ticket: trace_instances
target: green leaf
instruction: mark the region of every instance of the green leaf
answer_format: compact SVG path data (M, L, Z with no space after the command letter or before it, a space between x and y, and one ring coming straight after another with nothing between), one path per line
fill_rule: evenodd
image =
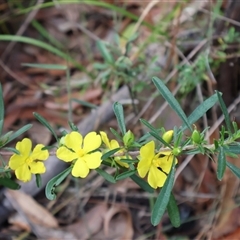
M228 147L224 146L225 151L226 151L236 154L240 154L240 145L238 144L232 144L234 145L230 145L226 146Z
M10 189L14 190L18 190L22 187L20 185L11 179L6 177L1 177L0 180L0 185L1 185Z
M136 172L136 170L130 170L125 172L124 172L116 176L116 180L121 180L129 177L135 174Z
M173 186L174 182L175 164L175 157L172 165L171 170L168 176L164 185L161 190L159 195L158 195L157 199L153 208L151 219L152 224L155 226L159 224L168 204Z
M6 143L6 144L10 142L16 138L17 138L25 132L29 130L32 126L32 124L28 124L24 126L9 136L9 138Z
M19 155L20 153L17 149L10 147L5 147L1 149L11 152L13 152L15 154Z
M178 102L169 90L165 85L159 78L155 77L153 77L152 80L154 84L158 90L162 95L166 101L167 101L170 106L177 114L191 131L192 131L192 128L188 120L188 119L182 109Z
M162 143L165 145L163 146L169 147L171 150L173 147L162 139L159 135L154 132L149 132L150 134Z
M71 101L74 101L82 105L83 106L88 107L93 109L97 109L98 107L95 105L85 101L73 98L72 97Z
M144 180L137 175L136 174L129 177L137 184L145 191L150 193L154 193L154 189Z
M126 128L124 118L123 106L119 103L117 102L115 102L113 106L113 110L117 119L118 125L121 131L123 136L126 134Z
M218 92L219 91L216 91L218 98L221 109L223 113L226 124L228 131L228 132L231 137L232 133L232 130L230 118L229 114L227 110L227 108L224 102L222 97L222 93Z
M222 180L226 167L226 158L225 154L224 149L221 145L219 148L218 162L217 167L217 176L218 180Z
M72 169L72 166L66 169L50 180L47 184L45 189L45 193L46 197L50 200L54 200L56 198L55 189L58 185L64 181L64 179L68 176Z
M111 183L116 183L116 181L114 177L105 171L99 168L98 168L96 169L95 169L97 173L103 177L103 178Z
M177 203L173 194L171 192L169 200L167 207L167 210L170 220L172 224L175 228L179 227L181 223L179 211L177 204Z
M42 182L41 175L39 174L35 174L36 180L36 184L39 189L42 185Z
M118 132L114 129L112 128L110 128L110 130L115 137L120 141L122 141L122 139Z
M68 69L68 67L64 65L54 64L46 64L30 63L23 63L20 65L33 68L48 69L58 70L62 70L64 71Z
M13 171L9 168L1 167L0 167L0 173L5 173Z
M226 164L229 169L239 178L240 178L240 168L239 168L227 161L226 160Z
M102 155L101 159L104 161L105 160L109 158L110 157L112 157L112 155L119 151L120 149L121 151L121 148L118 148L111 150Z
M215 105L218 100L217 94L214 94L203 102L197 107L195 109L189 116L188 119L189 124L193 124L198 120L210 109ZM185 124L180 131L184 131L187 127Z
M1 135L3 127L4 121L4 102L2 88L1 83L0 85L0 135Z
M52 133L55 138L57 142L59 141L57 136L54 130L45 118L44 118L39 114L35 112L33 114L39 122L45 126L47 129L48 127L48 130Z
M113 58L106 46L106 44L102 41L97 41L97 46L100 51L102 55L102 56L106 62L111 63L113 63Z
M153 126L147 121L144 119L140 119L141 124L142 123L156 134L159 135L162 131L157 129Z

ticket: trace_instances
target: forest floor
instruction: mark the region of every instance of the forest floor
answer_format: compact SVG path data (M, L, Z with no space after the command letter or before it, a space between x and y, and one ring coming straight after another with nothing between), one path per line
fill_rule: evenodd
M163 127L168 130L181 125L181 121L156 90L151 78L156 76L164 81L188 116L204 99L210 96L217 90L223 93L223 98L227 106L232 106L231 118L240 124L237 102L239 89L240 17L240 3L228 0L202 1L195 0L181 1L121 1L107 0L96 1L74 0L65 1L61 0L43 1L6 0L0 2L0 68L0 82L2 86L5 108L4 132L15 131L29 123L34 126L20 137L28 137L36 144L53 145L55 140L50 131L35 118L32 112L36 112L46 119L60 137L63 130L70 131L68 121L72 121L84 136L91 131L106 131L113 138L109 129L112 128L118 131L118 125L112 109L112 104L117 101L123 104L127 129L131 130L137 138L148 131L138 119L143 118L157 128ZM0 228L0 239L161 239L240 239L239 180L228 171L221 182L217 180L215 163L208 157L201 155L194 155L190 160L188 156L181 156L178 160L177 176L173 190L179 207L182 226L173 229L166 213L158 226L154 227L150 221L152 206L158 192L151 194L145 192L129 178L110 184L94 171L85 179L75 179L70 176L56 188L57 198L52 201L46 199L44 188L37 189L34 181L28 184L22 184L21 191L12 191L1 188L1 199L0 215L2 224ZM209 137L210 142L219 135L219 130L222 124L217 106L208 112L205 119L198 120L195 127L201 130L218 124ZM65 164L60 165L52 155L49 160L48 170L51 176L43 176L43 187L49 179L66 168ZM7 203L14 212L1 213ZM239 166L238 159L229 159ZM15 147L17 140L8 146Z

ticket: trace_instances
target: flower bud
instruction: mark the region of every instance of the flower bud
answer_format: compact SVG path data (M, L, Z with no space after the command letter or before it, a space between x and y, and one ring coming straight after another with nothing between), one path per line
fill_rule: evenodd
M178 147L174 148L173 147L172 153L174 156L178 156L181 152L181 149Z
M170 131L165 132L162 137L162 138L166 143L170 143L172 141L173 137L173 135L174 131L172 130L168 130Z
M192 134L191 137L192 141L197 144L199 144L201 140L201 135L199 131L195 129Z
M133 143L135 138L134 137L133 133L129 130L128 131L123 137L124 146L128 147L129 146Z

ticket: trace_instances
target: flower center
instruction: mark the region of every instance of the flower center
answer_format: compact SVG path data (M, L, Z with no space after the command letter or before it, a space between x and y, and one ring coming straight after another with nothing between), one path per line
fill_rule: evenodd
M27 157L25 161L28 165L33 162L33 159L31 157L28 157L28 159Z
M161 167L161 160L158 158L154 158L152 162L154 166L158 167L156 168Z
M79 157L81 157L85 155L85 151L82 149L81 148L78 152Z

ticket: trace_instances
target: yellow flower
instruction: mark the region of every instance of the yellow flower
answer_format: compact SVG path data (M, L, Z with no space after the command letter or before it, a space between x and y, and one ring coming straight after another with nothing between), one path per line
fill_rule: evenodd
M150 141L150 142L146 144L140 148L140 160L137 167L138 173L140 177L144 178L148 172L148 178L147 180L151 187L156 189L158 187L162 187L166 181L167 175L170 172L172 164L174 157L171 151L160 152L157 154L155 154L155 145L154 141Z
M106 146L107 146L108 150L112 150L117 148L121 148L120 147L119 143L115 140L111 140L110 142L106 133L102 131L100 131L100 134L102 138L102 140ZM129 168L129 165L126 163L121 161L121 159L125 159L128 157L124 156L120 156L122 157L114 157L114 160L121 166L127 168ZM123 150L119 150L119 151L116 152L118 153L123 153Z
M80 133L74 131L64 136L64 145L58 148L56 154L58 158L66 162L70 162L74 161L74 165L72 169L72 176L77 177L85 178L88 174L91 169L95 169L99 167L101 163L101 159L102 153L98 152L91 152L99 148L101 144L101 137L95 132L91 132L86 135L84 139Z
M48 150L43 150L41 149L45 146L43 144L39 144L35 146L35 147L32 152L32 143L30 139L26 138L25 138L21 141L19 141L16 145L16 149L20 152L19 156L18 154L13 154L10 159L9 161L9 165L11 169L15 170L16 177L20 180L24 182L30 181L31 179L31 174L40 174L45 173L46 169L44 165L40 160L46 160L49 156Z

